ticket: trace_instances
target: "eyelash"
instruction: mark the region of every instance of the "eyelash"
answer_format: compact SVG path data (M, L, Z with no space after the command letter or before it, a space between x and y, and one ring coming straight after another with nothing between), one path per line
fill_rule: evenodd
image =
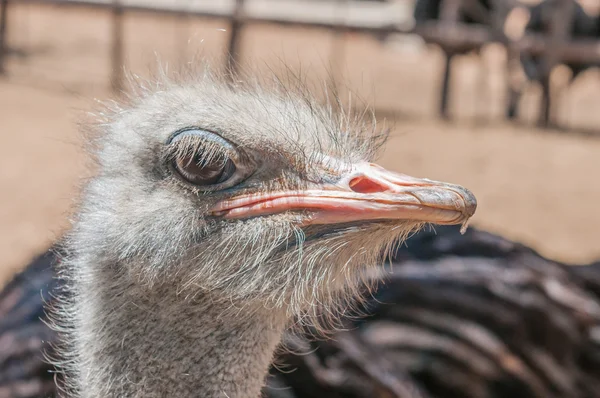
M243 152L218 134L198 128L191 127L174 132L164 145L162 161L166 175L174 177L175 181L182 184L187 188L192 190L197 194L204 192L218 191L235 186L250 177L258 168L261 160L257 160L250 154ZM188 157L193 156L201 164L209 164L216 161L222 162L226 169L231 162L234 170L229 178L212 186L200 187L191 183L189 178L181 178L182 174L173 164L183 156Z
M200 155L202 163L207 164L216 159L221 158L225 163L228 158L235 162L238 160L237 153L230 143L215 133L198 128L188 128L179 130L172 135L167 142L166 153L164 157L167 162L172 162L177 156L196 156Z

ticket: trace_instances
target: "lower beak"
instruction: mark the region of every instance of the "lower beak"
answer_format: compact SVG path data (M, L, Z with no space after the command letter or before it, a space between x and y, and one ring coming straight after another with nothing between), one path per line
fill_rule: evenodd
M473 216L477 205L474 195L468 190L460 186L426 179L421 179L391 172L377 165L370 163L363 163L356 166L353 171L336 183L318 186L313 189L293 191L278 191L261 194L242 195L220 202L212 209L212 214L229 219L240 219L280 213L288 211L307 211L306 224L334 224L361 221L386 220L405 220L443 224L465 224Z

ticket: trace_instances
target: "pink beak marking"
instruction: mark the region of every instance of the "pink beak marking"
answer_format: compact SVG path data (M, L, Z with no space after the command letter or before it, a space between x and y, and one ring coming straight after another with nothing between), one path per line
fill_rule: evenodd
M307 219L303 224L332 224L359 221L382 220L407 220L440 224L465 224L473 215L477 206L476 198L469 190L457 185L412 177L392 172L372 163L362 163L355 166L351 172L335 184L324 184L313 189L293 191L282 191L238 196L218 203L212 210L212 215L232 219L241 219L274 214L290 211L308 211Z

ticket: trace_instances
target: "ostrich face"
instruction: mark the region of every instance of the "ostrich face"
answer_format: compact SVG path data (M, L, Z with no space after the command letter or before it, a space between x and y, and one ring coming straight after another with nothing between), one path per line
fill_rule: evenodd
M367 267L380 262L386 249L424 223L456 224L465 222L473 215L476 205L474 196L462 187L390 172L370 162L377 144L377 136L372 134L373 127L343 116L335 116L306 97L227 88L216 84L200 83L183 87L173 87L140 99L129 108L122 110L105 126L98 154L100 173L88 186L86 205L81 214L81 226L91 226L87 239L102 239L88 246L105 248L107 260L120 262L139 280L154 283L167 282L198 291L218 291L230 298L262 298L282 306L320 301L356 284Z

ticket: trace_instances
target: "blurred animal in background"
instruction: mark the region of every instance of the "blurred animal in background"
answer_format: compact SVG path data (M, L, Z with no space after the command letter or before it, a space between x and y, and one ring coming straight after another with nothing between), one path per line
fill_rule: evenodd
M503 28L504 22L508 16L511 9L516 6L516 2L509 0L460 0L453 2L438 0L416 0L413 16L416 24L418 25L433 21L447 22L449 27L455 23L470 25L477 25L489 27L495 35L504 37ZM473 51L479 53L481 49L466 46L458 47L452 47L440 46L445 55L445 62L440 95L440 114L444 117L448 117L449 97L449 89L452 66L452 62L455 56L467 54ZM484 65L483 61L478 69L477 84L482 88L486 86ZM475 98L475 105L479 102L481 98Z
M600 264L581 266L566 266L546 259L527 247L479 230L471 229L463 236L453 226L419 232L396 253L386 281L375 295L367 317L348 322L348 331L338 332L331 341L302 341L295 343L311 350L305 357L287 353L281 361L299 370L278 374L286 381L280 384L292 386L296 397L421 397L454 398L497 397L541 398L546 397L596 397L600 387L600 283Z
M576 1L572 2L573 12L571 21L567 21L562 15L560 7L564 4L556 0L545 0L529 8L530 17L525 29L525 33L532 33L543 34L550 38L553 34L553 27L559 22L567 24L569 38L577 40L582 39L596 40L600 38L600 16L588 14L584 8ZM543 126L557 125L555 103L560 100L568 88L580 74L589 69L600 65L586 62L568 61L564 63L572 73L570 79L561 87L551 87L551 75L554 64L549 65L542 55L532 55L523 52L520 57L523 70L528 81L539 83L542 89L539 124ZM520 88L516 95L510 97L507 118L512 119L518 117L519 100L526 85Z
M55 251L48 251L35 259L20 273L15 276L12 281L5 286L0 294L0 397L39 397L56 396L56 386L53 369L45 356L46 350L51 350L50 344L56 340L56 335L48 325L44 305L53 300L52 294L60 289L61 283L55 272L56 258Z
M348 398L384 397L477 398L481 397L548 398L556 397L595 398L600 390L600 263L580 266L569 266L548 260L525 246L473 228L461 235L456 227L439 227L420 231L395 253L384 281L364 311L369 315L344 319L346 330L336 332L331 339L316 338L310 329L305 335L289 335L283 340L287 346L276 359L265 392L271 398L343 397ZM52 354L51 342L57 337L42 320L44 300L52 301L52 291L60 289L61 279L53 279L54 256L51 251L36 259L6 287L1 296L0 343L0 397L36 397L55 396L54 373L43 359L42 348Z

